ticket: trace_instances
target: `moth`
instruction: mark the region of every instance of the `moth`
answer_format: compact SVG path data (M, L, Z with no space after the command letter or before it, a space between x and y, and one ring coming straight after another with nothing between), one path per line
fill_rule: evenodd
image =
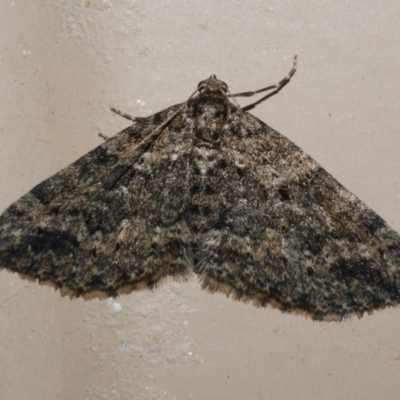
M254 92L230 94L228 86L214 75L201 82L189 99L146 118L135 118L115 110L133 124L34 188L6 209L0 218L0 267L53 286L71 297L114 296L144 288L152 288L167 278L185 280L193 274L198 275L203 288L211 292L222 292L235 299L278 308L285 312L299 312L317 320L341 320L347 317L398 304L400 299L400 237L384 220L346 189L295 144L246 111L285 86L296 71L296 57L289 75L277 84ZM233 99L239 96L249 96L263 92L269 93L260 100L242 109Z

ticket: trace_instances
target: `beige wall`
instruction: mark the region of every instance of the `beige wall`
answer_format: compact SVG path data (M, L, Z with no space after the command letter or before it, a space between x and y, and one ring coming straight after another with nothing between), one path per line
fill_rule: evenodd
M340 181L400 231L400 136L399 125L400 61L398 0L328 1L160 1L40 0L36 1L2 1L0 7L0 89L0 210L43 180L102 142L96 133L114 134L128 123L107 111L111 105L137 116L148 115L186 99L200 81L214 73L229 84L233 92L256 89L278 81L289 71L294 53L299 54L299 68L291 83L277 96L258 106L253 113L302 147ZM184 284L170 283L153 292L134 293L112 301L72 301L49 288L26 282L7 272L0 272L0 398L5 400L36 399L341 399L400 399L400 308L387 310L339 324L318 323L270 309L260 309L201 291L196 279Z

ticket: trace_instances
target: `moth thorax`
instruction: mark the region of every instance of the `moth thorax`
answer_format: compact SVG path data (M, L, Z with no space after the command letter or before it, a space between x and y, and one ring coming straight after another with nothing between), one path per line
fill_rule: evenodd
M223 131L223 127L226 123L228 107L228 98L220 93L208 93L206 94L201 94L195 101L194 107L196 122L196 128L195 133L197 138L207 142L218 142Z

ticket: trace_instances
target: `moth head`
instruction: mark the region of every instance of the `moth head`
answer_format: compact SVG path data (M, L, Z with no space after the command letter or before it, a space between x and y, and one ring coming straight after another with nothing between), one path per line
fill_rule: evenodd
M200 94L207 93L219 93L226 94L228 90L228 88L227 84L216 78L216 75L212 75L207 79L203 81L201 81L198 85L198 90Z

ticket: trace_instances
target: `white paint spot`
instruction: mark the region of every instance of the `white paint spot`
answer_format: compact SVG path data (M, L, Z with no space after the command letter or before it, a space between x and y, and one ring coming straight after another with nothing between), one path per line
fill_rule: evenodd
M153 353L153 350L152 349L145 346L142 346L140 349L141 353L144 354L149 354Z
M108 298L107 302L111 307L114 312L118 312L122 311L122 307L120 303L116 302L115 302L113 298Z

